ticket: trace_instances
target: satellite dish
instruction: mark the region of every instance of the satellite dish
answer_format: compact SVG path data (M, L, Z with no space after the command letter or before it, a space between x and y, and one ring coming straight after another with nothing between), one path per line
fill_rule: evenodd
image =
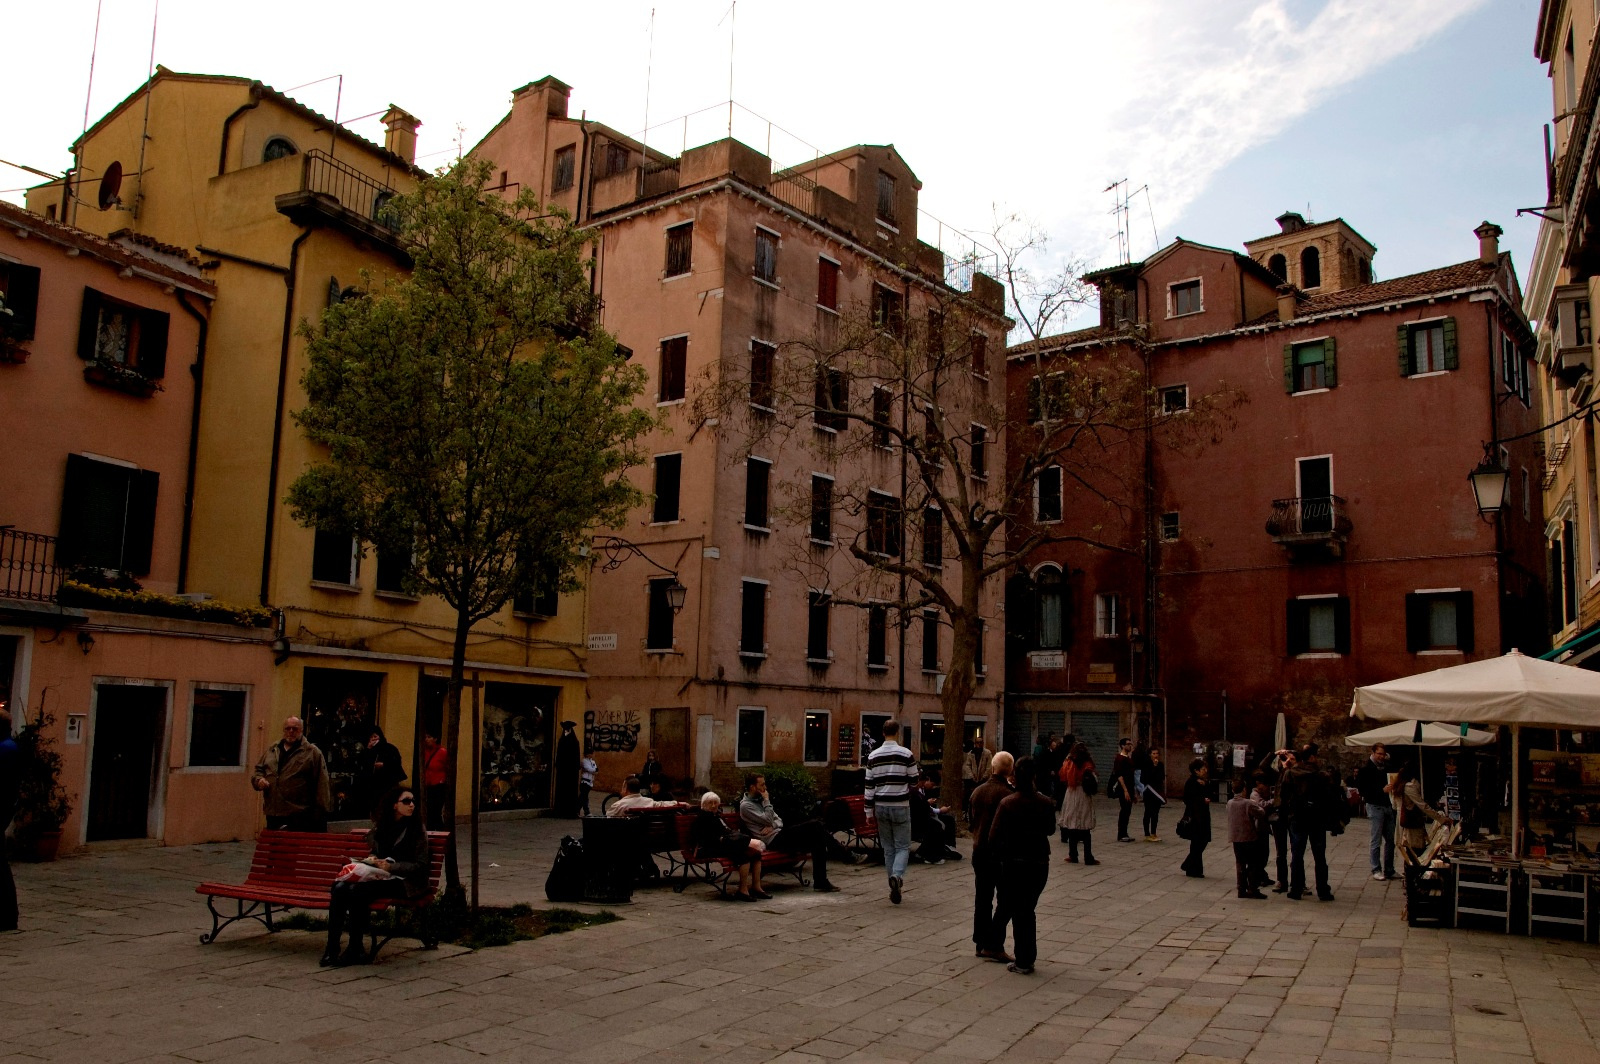
M120 162L113 161L108 166L98 187L97 202L99 209L106 210L120 204L119 194L123 176L123 170Z

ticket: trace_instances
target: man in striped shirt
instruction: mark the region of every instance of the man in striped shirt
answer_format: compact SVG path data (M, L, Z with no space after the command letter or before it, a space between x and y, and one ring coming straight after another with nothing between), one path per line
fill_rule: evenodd
M900 904L905 872L909 861L911 842L910 790L916 783L919 774L916 761L909 749L899 743L899 723L890 719L881 726L882 743L868 755L864 795L866 816L876 821L880 842L883 850L892 904Z

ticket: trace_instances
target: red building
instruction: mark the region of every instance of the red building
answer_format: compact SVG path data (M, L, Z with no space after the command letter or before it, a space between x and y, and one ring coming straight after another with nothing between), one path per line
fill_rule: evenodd
M1342 734L1353 687L1503 652L1543 649L1543 515L1537 478L1542 464L1531 432L1541 424L1537 394L1528 389L1533 343L1510 258L1498 250L1498 227L1482 225L1478 258L1396 279L1372 282L1373 246L1340 219L1315 225L1286 213L1279 233L1247 243L1245 254L1178 240L1148 259L1088 275L1100 289L1101 325L1009 351L1010 424L1038 422L1039 376L1121 373L1136 386L1137 410L1074 451L1075 468L1041 473L1032 518L1013 528L1014 542L1042 528L1054 537L1008 585L1007 744L1025 750L1040 732L1087 734L1098 760L1109 755L1110 730L1167 744L1170 762L1187 763L1193 743L1269 744L1278 712L1286 714L1291 740ZM1480 519L1467 478L1489 441L1511 474L1507 507L1496 520Z

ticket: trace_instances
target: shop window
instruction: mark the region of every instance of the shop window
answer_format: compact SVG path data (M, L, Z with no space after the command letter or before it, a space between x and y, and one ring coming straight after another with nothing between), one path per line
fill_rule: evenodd
M1317 596L1289 599L1287 605L1288 653L1292 656L1311 653L1348 654L1350 646L1350 619L1349 600L1341 596Z
M360 551L358 541L347 533L317 529L314 534L311 577L312 582L354 586L358 580Z
M766 731L765 727L766 709L758 707L739 707L738 715L735 760L738 765L761 765L766 759L765 743Z
M1470 654L1473 649L1473 592L1456 589L1407 593L1405 602L1406 616L1407 650L1414 653L1436 650L1458 650Z
M245 757L244 743L248 693L246 688L205 685L196 685L192 694L187 763L188 767L241 767Z
M693 223L687 222L666 229L666 253L665 276L670 278L690 273L692 265Z
M372 798L363 779L364 758L371 729L377 720L376 714L383 676L382 672L306 667L303 672L301 715L306 737L322 751L330 780L333 808L329 811L333 819L365 819L371 814Z
M685 399L687 349L688 337L684 335L662 340L660 346L660 362L658 402L663 403Z
M655 456L654 462L654 504L652 512L652 523L674 522L680 519L682 453Z
M803 759L806 764L821 765L826 764L830 761L831 713L824 710L809 710L805 713L803 747Z
M485 683L482 710L481 780L478 800L480 810L544 808L550 805L552 789L552 765L554 760L553 727L558 688L538 684L489 681Z
M159 478L156 472L78 455L68 455L55 562L64 569L82 566L118 571L140 576L150 573Z

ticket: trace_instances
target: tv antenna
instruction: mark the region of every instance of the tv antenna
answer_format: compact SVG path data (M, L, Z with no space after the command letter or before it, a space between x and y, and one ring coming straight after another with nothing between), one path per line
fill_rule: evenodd
M1118 260L1119 264L1128 264L1131 260L1130 206L1132 197L1141 193L1146 196L1148 207L1149 199L1148 184L1144 185L1137 189L1129 189L1129 179L1123 178L1113 182L1102 191L1113 193L1114 204L1111 213L1117 223ZM1156 232L1152 210L1151 219L1153 233ZM1159 235L1157 234L1156 242L1159 247Z

